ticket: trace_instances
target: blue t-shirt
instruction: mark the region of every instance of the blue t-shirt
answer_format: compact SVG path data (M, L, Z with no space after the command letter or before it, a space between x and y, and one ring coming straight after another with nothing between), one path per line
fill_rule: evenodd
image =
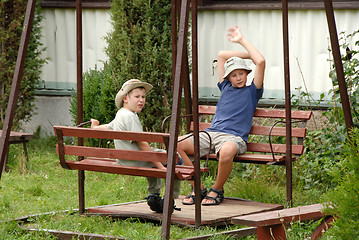
M224 81L217 84L221 92L221 96L219 101L217 105L216 112L210 128L206 129L206 131L211 131L228 133L233 135L240 136L243 140L247 142L249 133L252 125L252 121L254 113L256 109L258 101L262 97L263 93L263 88L257 89L253 82L250 86L246 86L242 88L237 88L232 86L232 85L228 80L224 80Z

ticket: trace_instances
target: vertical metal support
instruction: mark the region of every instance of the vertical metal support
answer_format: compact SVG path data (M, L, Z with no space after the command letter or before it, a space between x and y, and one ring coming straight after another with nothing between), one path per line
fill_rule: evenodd
M194 176L194 180L195 202L195 221L196 227L200 227L201 223L201 199L200 176L200 167L199 144L199 128L198 105L198 44L197 11L197 5L196 0L191 0L192 26L192 78L193 100L193 116L194 130L193 128L194 136L194 171L195 169Z
M83 66L82 59L83 58L82 53L82 0L76 0L76 47L77 69L77 123L78 125L83 122L83 87L82 70ZM85 174L83 170L78 170L79 204L79 214L83 214L85 210L85 197L84 188ZM83 145L83 139L78 137L78 145L81 146Z
M12 85L9 98L2 133L0 140L0 178L1 180L2 170L4 167L5 161L8 154L8 148L11 129L16 107L18 98L20 91L21 79L23 75L23 71L27 52L27 49L30 37L32 26L36 5L36 0L29 0L27 6L25 15L23 31L22 31L16 64L13 78Z
M345 122L347 133L350 138L350 131L353 126L353 122L352 117L349 100L348 96L346 83L345 80L343 67L341 57L339 44L337 31L336 26L332 0L324 0L325 7L328 25L331 42L332 50L336 71L339 86L340 96L344 113Z
M175 75L175 70L177 51L177 8L178 6L177 1L179 0L171 0L171 14L172 40L172 79L174 79ZM174 85L174 82L173 83Z
M174 174L177 146L177 141L179 129L179 121L181 102L181 79L183 79L185 71L183 63L183 56L187 48L188 15L189 11L189 5L188 0L182 0L180 13L179 18L179 28L177 46L177 51L174 84L173 99L171 120L170 131L171 134L169 144L167 169L165 189L165 197L163 213L162 224L162 231L161 233L162 239L169 239L170 235L171 214L172 212L173 190Z
M292 203L292 140L291 117L291 109L290 86L290 82L289 59L289 48L288 25L288 0L282 0L283 34L284 59L285 91L286 126L286 163L285 161L286 169L286 173L287 195L287 203L290 207Z

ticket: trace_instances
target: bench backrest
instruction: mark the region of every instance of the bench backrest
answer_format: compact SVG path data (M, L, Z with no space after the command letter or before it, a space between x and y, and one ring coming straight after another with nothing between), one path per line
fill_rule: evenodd
M247 148L249 152L256 152L271 153L271 149L268 143L269 133L272 136L286 137L286 127L267 126L259 125L254 119L250 134L251 135L260 135L265 136L260 140L264 140L265 143L258 142L252 143L250 137L248 141ZM310 119L312 115L312 111L304 111L296 110L291 112L292 121L300 121L302 122L301 126L297 127L292 127L292 137L298 139L297 143L292 145L292 150L293 154L298 155L303 154L304 148L303 143L303 139L306 135L306 130L305 125L306 121ZM273 119L273 121L285 119L285 110L269 109L261 109L259 108L255 111L254 118L265 120L263 119ZM199 129L200 131L204 130L212 124L209 122L203 122L203 115L214 115L216 110L216 106L199 105L199 114L200 118ZM273 153L285 154L286 150L286 144L272 144ZM191 124L191 130L193 130L193 121Z
M141 151L113 149L96 147L92 147L69 145L65 145L64 141L64 137L90 138L101 139L113 139L133 141L139 141L161 143L167 145L170 135L166 133L138 132L119 131L91 129L87 128L72 127L54 126L54 131L58 138L57 150L60 160L60 164L65 168L67 168L65 160L65 155L69 155L83 157L92 157L116 159L141 161L162 162L167 162L167 153L165 152Z

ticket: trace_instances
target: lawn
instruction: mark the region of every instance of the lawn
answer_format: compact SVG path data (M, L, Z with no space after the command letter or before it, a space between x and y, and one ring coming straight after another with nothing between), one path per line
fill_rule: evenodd
M34 232L29 233L21 228L21 224L9 220L24 216L43 213L53 213L31 217L28 226L37 228L89 233L117 236L121 236L127 239L160 239L161 225L149 222L141 222L137 219L117 220L101 217L91 217L79 216L74 209L78 209L77 172L63 169L58 162L58 157L55 150L56 140L53 136L46 138L36 138L28 143L28 149L30 161L26 162L23 152L22 146L11 145L8 169L2 176L0 183L0 220L4 222L0 226L0 239L55 239L50 234ZM226 197L238 197L268 203L286 204L285 173L285 167L248 165L236 163L233 171L228 182L225 186ZM142 200L147 194L145 178L98 173L86 172L86 207L96 206ZM300 175L302 163L300 159L294 166L293 171L294 177L293 206L297 206L319 202L324 190L321 186L315 188L306 188L301 184L296 184L296 176ZM203 228L199 229L183 228L175 226L171 226L171 239L180 239L245 227L232 225L221 228ZM289 239L305 239L313 230L317 223L303 223L299 222L290 226L287 233ZM213 183L216 163L211 161L211 173L203 178L204 185L209 186ZM187 194L190 190L189 182L183 182L181 194ZM216 236L210 239L233 239L225 236ZM255 237L246 237L245 239L255 239Z

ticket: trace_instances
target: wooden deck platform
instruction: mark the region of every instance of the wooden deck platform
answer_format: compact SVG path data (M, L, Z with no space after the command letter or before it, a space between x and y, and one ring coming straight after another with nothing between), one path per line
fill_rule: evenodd
M254 213L283 209L283 205L263 203L248 200L233 198L225 198L223 202L219 205L211 206L201 206L202 225L213 226L218 226L231 223L231 218ZM101 206L87 209L89 214L109 216L119 218L128 218L133 217L146 220L160 221L163 215L152 211L151 211L146 201L135 202L115 205ZM171 218L171 224L183 226L195 226L195 214L194 205L184 205L181 203L183 196L175 200L177 207L181 208L181 211L174 211Z

